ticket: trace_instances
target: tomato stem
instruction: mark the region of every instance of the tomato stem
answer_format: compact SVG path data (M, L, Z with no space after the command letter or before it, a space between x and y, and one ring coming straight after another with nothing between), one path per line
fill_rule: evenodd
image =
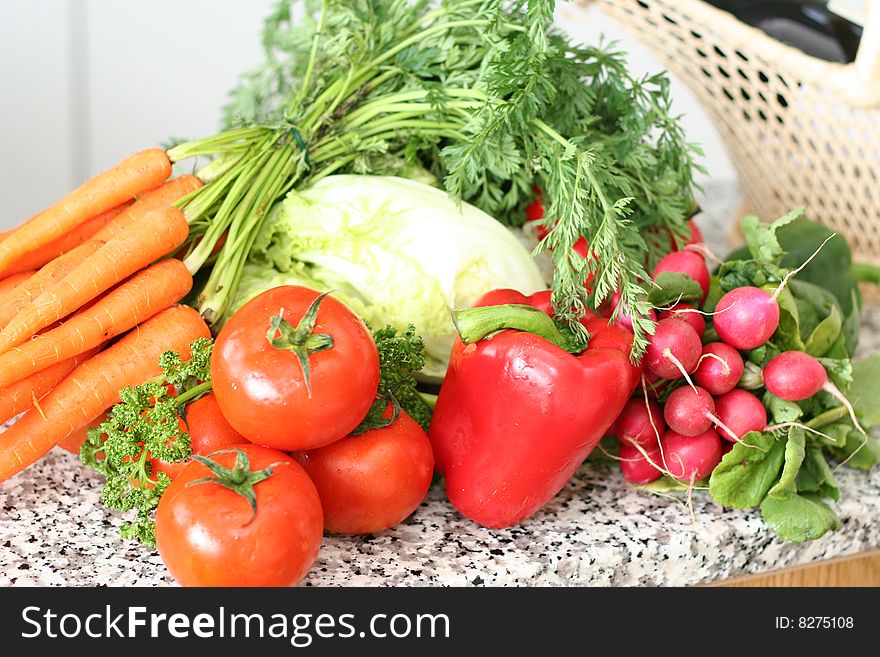
M270 318L270 327L267 333L267 339L274 348L290 351L296 355L303 373L304 380L309 398L312 396L311 388L309 355L330 349L334 344L333 337L328 334L314 334L318 310L321 302L330 292L321 293L312 303L295 328L283 318L284 308L280 309L278 314Z
M251 471L248 457L245 451L239 448L228 450L220 450L210 455L236 452L236 460L232 468L227 468L209 458L198 455L192 455L192 459L209 468L214 476L207 477L189 482L187 486L209 483L215 483L243 496L248 502L253 512L252 521L257 512L256 494L253 486L271 477L273 469L278 463L273 464L260 471Z

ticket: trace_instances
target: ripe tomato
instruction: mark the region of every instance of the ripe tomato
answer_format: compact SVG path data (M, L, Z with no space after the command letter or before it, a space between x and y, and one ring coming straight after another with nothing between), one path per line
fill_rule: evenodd
M173 577L183 586L290 586L300 581L306 574L317 556L323 533L322 509L316 489L302 467L289 454L253 445L243 445L230 452L215 455L212 460L224 468L251 472L251 478L269 468L269 476L253 484L256 514L244 495L211 481L192 483L216 475L207 466L195 461L188 463L162 496L156 512L155 529L158 550ZM246 466L241 461L242 453L249 462ZM234 480L234 473L227 471L226 476Z
M317 488L324 511L325 527L329 532L344 534L377 533L398 524L413 512L424 498L430 486L434 469L434 460L431 445L427 435L409 415L401 411L399 417L387 427L367 431L360 435L352 435L325 447L300 453L300 461Z
M287 451L296 451L324 446L348 435L366 415L377 391L379 379L379 363L377 349L365 324L343 303L304 287L280 286L260 294L237 311L224 326L216 339L211 365L211 374L216 396L223 414L234 428L254 443Z
M249 442L232 427L222 414L214 393L210 393L186 406L186 416L185 427L191 438L191 448L194 455L206 456L218 451ZM156 458L152 459L153 473L165 472L172 480L181 472L190 459L177 463L169 463Z

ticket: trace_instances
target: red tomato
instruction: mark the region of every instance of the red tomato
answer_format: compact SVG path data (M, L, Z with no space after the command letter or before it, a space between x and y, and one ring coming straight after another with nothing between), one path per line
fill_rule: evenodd
M228 449L233 446L249 442L232 427L222 414L216 397L212 392L200 398L186 407L186 428L191 438L191 445L192 453L197 455L206 456L220 450ZM152 459L153 467L153 473L165 472L172 480L181 472L189 460L177 463L167 463L158 459Z
M409 415L401 411L398 419L386 427L368 431L360 435L351 435L326 447L301 453L300 461L317 488L324 511L325 527L329 532L343 534L377 533L396 525L412 514L424 498L430 486L434 469L434 460L431 445L427 435Z
M249 459L249 470L254 473L271 467L271 475L253 485L256 501L256 514L243 495L211 481L189 485L196 480L214 476L210 469L199 462L190 462L170 485L162 496L156 512L155 529L158 550L172 576L183 586L289 586L297 583L305 576L318 554L323 532L322 510L317 491L302 467L289 454L253 445L244 445L237 448ZM211 459L225 468L233 468L238 457L235 453L217 454Z
M379 363L377 350L367 327L347 306L332 297L325 297L320 301L314 326L307 334L316 344L329 336L333 346L310 352L306 359L310 380L310 390L306 383L303 365L291 348L278 347L283 339L292 340L293 336L281 337L275 332L276 345L269 341L273 318L281 314L291 329L298 326L320 294L300 286L283 286L271 289L254 298L233 315L220 332L216 340L211 365L211 373L214 391L222 413L237 431L254 443L287 451L297 451L324 446L348 435L366 415L375 397L379 380Z

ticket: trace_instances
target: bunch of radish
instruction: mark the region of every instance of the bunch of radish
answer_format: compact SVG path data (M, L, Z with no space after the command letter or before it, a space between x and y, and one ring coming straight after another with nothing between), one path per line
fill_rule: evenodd
M620 441L619 463L626 481L645 485L665 475L689 485L709 477L724 455L749 432L768 430L768 415L762 400L751 391L738 387L743 374L745 353L766 344L774 335L781 319L778 298L794 271L787 275L773 291L745 285L725 292L711 313L700 310L710 290L710 275L705 256L709 251L698 244L690 244L665 256L654 268L653 279L665 272L684 274L700 285L701 295L697 304L678 303L658 311L656 328L644 357L643 384L624 409L611 431ZM811 355L798 351L783 351L764 366L760 386L780 399L794 402L804 400L822 391L830 393L846 407L856 427L860 429L850 403L830 381L822 364ZM626 313L619 313L617 321L627 326Z

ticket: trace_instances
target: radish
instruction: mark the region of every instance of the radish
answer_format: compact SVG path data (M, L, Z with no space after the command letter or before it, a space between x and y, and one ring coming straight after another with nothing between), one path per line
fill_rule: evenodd
M702 233L696 223L692 220L688 220L687 224L689 232L689 236L686 245L694 244L703 243L703 238Z
M705 390L699 387L694 388L683 386L673 391L669 396L664 407L664 419L671 430L686 436L696 436L710 429L714 420L715 406L712 396Z
M740 350L750 350L765 344L777 329L780 317L780 310L776 299L781 288L777 288L777 292L773 294L756 287L747 286L733 289L721 297L716 307L714 321L715 330L723 341Z
M661 311L659 315L660 319L664 319L668 317L672 317L680 319L689 324L701 338L705 332L706 322L701 312L695 308L690 304L681 302L676 304L667 310Z
M621 309L616 320L616 324L623 327L632 332L633 331L631 314L625 304ZM621 303L621 292L615 291L611 298L611 308L613 312ZM649 309L647 317L653 322L656 322L657 316L653 309Z
M826 370L818 360L806 353L797 351L786 351L773 358L763 369L764 385L771 394L788 401L798 401L809 398L820 391L825 391L837 399L847 410L855 428L863 434L867 435L857 419L852 405L835 385L829 381Z
M702 345L699 337L692 327L685 321L675 318L666 318L656 324L655 331L647 347L645 355L645 365L647 369L663 379L674 379L685 377L697 367L702 349Z
M722 452L722 442L718 434L712 428L696 436L685 436L672 430L668 430L661 439L662 458L665 466L671 475L679 479L690 480L699 480L708 477L721 460Z
M715 398L715 413L719 420L734 434L740 439L750 431L763 431L767 426L767 414L764 406L760 399L750 392L740 389L734 389ZM735 442L724 430L721 434L731 442Z
M703 346L699 363L694 375L697 384L713 395L721 395L735 388L744 370L744 362L739 352L728 344L721 342L712 342Z
M764 368L763 372L764 384L771 393L780 398L789 401L798 401L806 399L818 393L825 385L829 383L826 371L822 365L813 357L803 352L795 351L788 351L780 354L771 360Z
M619 454L621 470L626 481L633 483L644 484L649 483L659 478L662 472L659 466L662 458L659 447L655 441L654 447L644 447L644 453L634 445L627 443L621 443Z
M685 242L682 246L685 246L702 243L703 239L702 232L692 219L687 221L686 228L686 232L687 238ZM647 232L654 234L662 234L661 231L665 232L669 237L669 249L672 251L680 250L676 241L675 236L671 230L667 228L652 227L647 229Z
M708 294L710 283L710 274L704 258L700 255L691 251L674 251L661 259L653 271L652 278L656 279L659 274L666 272L676 272L688 275L700 285L702 292L700 303L704 301Z
M664 407L664 418L669 428L677 433L687 436L696 436L711 428L713 424L719 427L733 442L738 441L738 436L717 416L715 402L709 392L702 388L683 386L673 391L669 396Z
M630 443L635 443L647 448L651 444L656 445L659 436L665 431L666 427L661 410L658 404L652 401L648 402L638 398L632 398L625 406L615 423L612 432L623 444Z
M721 297L715 309L714 326L719 336L723 341L740 350L749 350L761 346L770 339L778 327L780 316L780 310L777 300L789 279L806 266L836 234L831 234L812 255L797 268L787 273L772 294L760 288L749 286L740 287L731 290Z

